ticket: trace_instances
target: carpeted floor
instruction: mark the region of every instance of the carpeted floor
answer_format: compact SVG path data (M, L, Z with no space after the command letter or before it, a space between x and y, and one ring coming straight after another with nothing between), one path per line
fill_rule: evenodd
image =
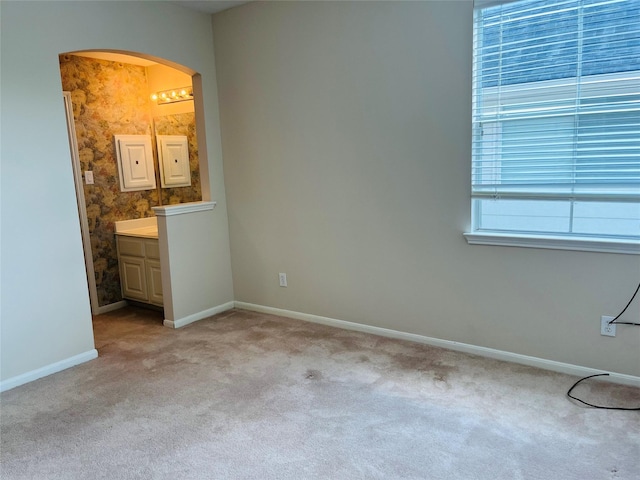
M177 330L162 327L162 315L129 306L93 320L99 359L6 392L1 395L1 479L442 479L487 480L508 479L583 480L640 478L640 413L588 409L569 400L564 394L577 378L416 344L236 309ZM580 385L574 392L591 401L626 406L640 405L639 389L594 381Z

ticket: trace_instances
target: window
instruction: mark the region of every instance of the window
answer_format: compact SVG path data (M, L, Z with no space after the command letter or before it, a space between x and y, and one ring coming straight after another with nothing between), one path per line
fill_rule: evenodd
M497 243L510 244L508 238L528 239L531 243L554 248L591 244L610 245L613 251L640 253L640 0L524 0L496 4L495 0L476 0L474 31L472 200L472 232L466 235L470 243L495 243L481 238L503 239Z

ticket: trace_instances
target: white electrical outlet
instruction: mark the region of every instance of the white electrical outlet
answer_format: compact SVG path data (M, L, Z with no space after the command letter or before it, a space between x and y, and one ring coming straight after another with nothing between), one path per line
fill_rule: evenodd
M279 273L279 283L280 287L287 287L287 278L286 273Z
M610 324L608 323L616 317L610 316L601 316L601 335L615 337L616 333L616 324Z
M85 183L88 185L93 185L94 183L94 178L93 171L85 171Z

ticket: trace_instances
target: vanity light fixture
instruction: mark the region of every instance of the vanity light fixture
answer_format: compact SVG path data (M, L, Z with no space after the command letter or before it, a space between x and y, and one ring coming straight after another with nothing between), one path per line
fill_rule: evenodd
M181 87L168 90L162 91L157 92L151 95L151 99L157 102L158 105L166 104L190 100L193 100L193 90L191 86Z

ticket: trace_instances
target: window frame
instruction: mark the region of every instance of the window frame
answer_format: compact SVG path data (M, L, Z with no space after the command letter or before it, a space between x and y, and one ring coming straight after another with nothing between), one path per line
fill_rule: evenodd
M594 235L582 235L570 234L517 231L485 230L479 229L479 224L478 218L481 199L496 196L489 191L484 194L476 190L471 199L471 230L463 234L469 244L510 246L611 253L634 254L640 254L640 241L633 238L613 237ZM510 85L500 87L484 87L482 94L483 109L491 103L490 94L492 88L500 88L501 102L511 94L516 101L519 94L517 84L513 89L513 93L509 93ZM577 78L562 78L529 83L539 83L540 89L549 84L561 85L566 84L567 89L575 88ZM573 199L565 194L556 196L552 195L541 195L537 198L557 199L571 202L588 199L589 195L578 195ZM476 0L475 8L480 9L506 3L511 3L518 0L498 1ZM594 75L592 79L617 77L622 78L636 75L632 72L616 72ZM599 200L605 202L609 200L620 201L620 196L613 195L612 197L600 196L593 196ZM479 93L474 90L473 94L474 112L474 119L476 114L476 104ZM474 67L474 85L476 80L475 70L477 59L474 45L473 57ZM531 196L525 192L521 198L536 198L535 194ZM638 203L637 196L631 195L633 203ZM475 39L476 18L474 13L474 43ZM505 198L518 199L518 194ZM473 132L474 142L477 132ZM504 108L504 105L495 108Z

